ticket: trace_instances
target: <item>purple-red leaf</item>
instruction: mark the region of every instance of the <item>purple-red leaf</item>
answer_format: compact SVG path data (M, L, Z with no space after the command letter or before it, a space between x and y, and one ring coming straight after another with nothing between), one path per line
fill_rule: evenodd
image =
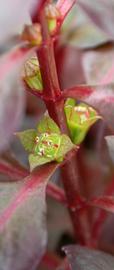
M111 136L106 136L105 138L107 143L110 156L113 163L114 163L114 136L113 135Z
M88 84L108 84L113 82L114 80L113 72L114 70L114 50L113 46L109 45L111 46L106 46L93 51L93 50L86 52L83 55L82 62L84 70L87 83Z
M108 254L103 252L90 249L86 248L87 247L82 247L78 245L70 246L64 248L64 249L69 261L71 270L113 270L114 268L114 257Z
M1 2L0 11L0 43L1 43L8 39L12 36L18 34L22 29L23 25L29 21L30 21L29 14L30 12L34 12L34 10L36 7L37 5L37 9L41 1L31 0L24 1L22 0L6 0Z
M46 226L45 216L46 214L45 193L46 185L49 179L56 169L57 165L53 163L41 167L36 171L35 171L23 181L19 181L15 183L0 183L0 210L1 214L0 219L0 267L1 270L9 270L13 269L17 270L26 269L34 269L44 253L47 239ZM11 197L15 194L14 198Z
M88 14L92 21L93 22L106 33L113 39L114 39L114 26L113 28L114 20L114 1L112 0L109 1L105 0L100 1L98 0L93 1L89 0L79 0L78 2L82 9Z
M26 49L20 48L18 47L0 58L0 151L4 149L8 144L14 131L16 131L18 128L23 118L23 115L25 107L25 95L20 79L20 75L21 71L20 70L23 62L25 58L31 50L30 49Z
M80 49L78 48L85 49L94 48L107 42L108 40L109 42L109 37L95 25L96 24L91 23L90 19L84 11L76 4L68 14L66 18L65 19L62 29L61 40L62 38L62 44L70 45L71 46Z

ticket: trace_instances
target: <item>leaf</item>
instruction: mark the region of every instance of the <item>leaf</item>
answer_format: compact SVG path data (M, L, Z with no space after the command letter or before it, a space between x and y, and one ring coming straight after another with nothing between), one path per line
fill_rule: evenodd
M37 57L33 57L31 58L25 62L23 70L23 77L24 81L28 84L29 87L36 90L41 91L43 90L43 86L41 74L38 61Z
M56 169L57 165L53 163L43 166L39 168L23 181L20 181L12 184L6 183L0 183L0 210L1 214L0 219L0 270L9 270L16 269L14 270L29 269L35 269L45 251L47 239L46 224L46 212L45 193L46 185L49 179ZM15 194L14 198L11 197Z
M38 166L51 162L53 159L54 158L49 158L45 156L41 156L33 154L30 154L29 157L30 171L34 171L32 170L34 169Z
M75 144L80 144L84 139L89 129L97 120L101 118L98 114L93 108L88 106L87 104L81 103L77 104L73 104L74 100L72 99L68 99L65 104L65 107L64 107L66 115L68 127L69 128L72 140Z
M17 130L19 127L22 121L24 115L25 103L25 95L21 84L18 77L17 76L14 71L13 71L12 75L11 73L7 75L4 80L1 80L0 87L0 151L2 151L8 147L10 140L11 142L13 132Z
M92 23L91 22L89 18L78 5L75 5L71 10L67 16L64 22L62 27L61 40L62 43L65 44L78 48L84 49L89 48L95 47L102 44L106 43L109 39L105 33L104 33L97 27Z
M109 45L110 46L106 46L103 48L99 48L99 49L95 51L91 50L92 51L87 52L83 55L82 62L84 70L87 83L88 84L108 84L113 82L114 80L114 71L113 73L114 67L114 60L113 62L114 56L114 51L113 46Z
M64 249L69 261L71 270L109 270L113 270L114 264L114 257L106 253L100 251L94 250L84 247L82 247L78 245L70 246L64 248Z
M16 69L16 70L20 68L20 65L22 65L26 58L29 54L33 53L34 49L26 48L23 47L23 44L20 44L20 45L15 48L14 48L6 54L2 54L4 55L0 58L0 79L4 79L6 75L7 76L11 74L7 74L10 73Z
M113 135L111 136L105 136L105 137L108 147L109 152L112 162L114 162L114 136Z
M0 80L1 78L0 87L0 151L4 150L9 145L9 141L11 140L13 132L17 130L18 129L23 118L25 106L25 94L20 79L20 70L25 59L32 51L33 54L33 49L23 49L21 44L21 48L18 47L6 54L0 58Z
M35 144L36 144L35 139L37 135L37 134L36 130L32 129L30 129L25 131L19 132L16 133L16 134L19 138L26 151L31 152L33 151Z
M56 159L59 161L60 159L62 161L64 156L71 150L75 147L73 143L72 144L71 140L67 135L63 134L61 137L60 147L59 148L56 155Z
M60 130L56 123L47 115L45 115L38 124L37 130L39 131L37 132L41 134L46 132L47 133L55 133L60 134Z
M34 12L34 10L36 7L36 5L38 10L41 1L40 0L38 4L36 0L29 0L24 2L21 0L5 0L5 1L1 3L0 16L0 42L6 42L7 39L21 32L22 28L25 23L30 22L29 16L30 12ZM13 13L13 17L12 15ZM4 24L4 28L3 26Z
M81 0L79 0L78 3L80 6L88 15L94 23L113 39L114 39L114 30L113 26L114 20L114 2L113 0L107 1L108 0L103 0L101 1L97 0L94 2L90 0L85 0L87 1Z

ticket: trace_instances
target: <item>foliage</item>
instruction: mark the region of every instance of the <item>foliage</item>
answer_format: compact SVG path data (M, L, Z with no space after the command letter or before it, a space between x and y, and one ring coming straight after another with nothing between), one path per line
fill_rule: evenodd
M0 251L0 270L17 270L36 269L41 260L50 269L62 269L99 270L112 270L114 263L114 242L107 240L109 231L108 227L109 213L114 213L114 104L114 66L113 62L114 50L113 46L114 34L114 0L106 1L61 0L53 1L42 0L14 1L6 0L1 4L0 29L0 77L1 81L0 104L0 149L1 153L0 160ZM77 245L68 246L64 248L66 259L62 261L62 266L56 255L46 253L47 238L46 219L46 194L63 204L68 210L74 230L74 237L77 241ZM31 105L33 96L35 97L33 107L36 103L35 118L40 118L37 125L23 131L17 131L24 118L25 106L29 99ZM15 159L10 150L13 131L26 151L30 166L26 168ZM63 189L53 183L49 183L49 179L53 176L58 167L59 169L59 177L62 181ZM46 107L45 115L40 114L41 99ZM103 238L103 222L106 228L106 234ZM59 224L62 217L58 216ZM102 251L107 251L110 255Z

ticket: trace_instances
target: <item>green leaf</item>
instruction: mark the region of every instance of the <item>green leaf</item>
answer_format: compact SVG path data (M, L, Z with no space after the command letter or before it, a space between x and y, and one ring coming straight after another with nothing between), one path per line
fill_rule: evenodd
M76 144L80 144L84 139L90 127L99 119L101 119L101 115L100 117L97 112L91 107L86 104L82 103L76 105L75 106L72 99L68 99L66 103L64 108L67 120L68 127L70 131L72 141Z
M38 61L37 57L33 57L31 58L25 62L23 73L23 78L26 83L27 83L29 87L36 90L41 91L43 90L43 86L41 74Z
M51 162L53 159L50 159L44 156L39 156L34 154L30 154L29 157L30 171L31 171L36 168L36 167L44 164L47 163Z
M63 157L71 150L75 147L71 140L67 135L63 134L62 136L61 134L61 139L60 146L56 155L56 160L59 161L63 161Z
M37 133L34 129L30 129L25 131L19 132L16 133L16 134L19 138L26 151L31 152L33 152L34 147L36 143L35 141L37 134Z
M45 115L41 120L39 123L37 128L38 132L38 133L42 134L43 133L50 133L48 134L52 133L55 133L60 134L60 130L56 123L47 115Z

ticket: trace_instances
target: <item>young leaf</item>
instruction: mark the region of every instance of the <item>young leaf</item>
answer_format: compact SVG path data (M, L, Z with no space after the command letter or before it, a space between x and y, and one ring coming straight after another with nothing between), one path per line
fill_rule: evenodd
M34 171L32 170L34 169L38 166L51 162L53 159L54 158L49 158L45 156L41 156L34 154L30 154L29 157L30 171Z
M64 248L66 254L68 258L71 270L109 270L113 270L114 266L114 257L106 253L100 251L94 250L84 247L82 247L78 245L73 245Z
M72 143L70 139L67 135L63 134L61 137L60 147L59 147L56 155L56 159L59 161L62 161L65 155L71 150L75 147L73 143Z
M80 103L76 105L73 104L74 100L70 99L68 99L65 104L65 107L64 107L66 115L68 127L69 127L70 132L72 140L75 144L79 144L82 142L86 135L88 130L97 120L101 118L93 108L88 106L87 104L81 103Z
M19 181L15 183L1 183L1 188L0 201L1 199L0 208L0 266L0 270L9 270L16 269L14 270L27 269L35 269L42 257L45 251L47 241L46 222L46 204L45 200L46 188L47 183L52 174L54 173L58 165L54 164L49 164L43 166L39 168L23 181Z
M60 130L56 123L47 115L45 115L38 124L38 125L37 129L39 134L46 133L50 133L48 134L52 133L55 133L60 134Z
M42 77L41 76L39 65L37 58L38 57L33 57L31 58L27 61L25 62L24 66L23 75L23 79L28 85L31 89L36 89L34 90L42 91L43 89Z
M16 134L19 138L26 151L31 152L33 152L34 147L36 142L35 143L35 139L37 135L37 134L36 130L32 129L30 129L25 131L19 132L16 133Z

